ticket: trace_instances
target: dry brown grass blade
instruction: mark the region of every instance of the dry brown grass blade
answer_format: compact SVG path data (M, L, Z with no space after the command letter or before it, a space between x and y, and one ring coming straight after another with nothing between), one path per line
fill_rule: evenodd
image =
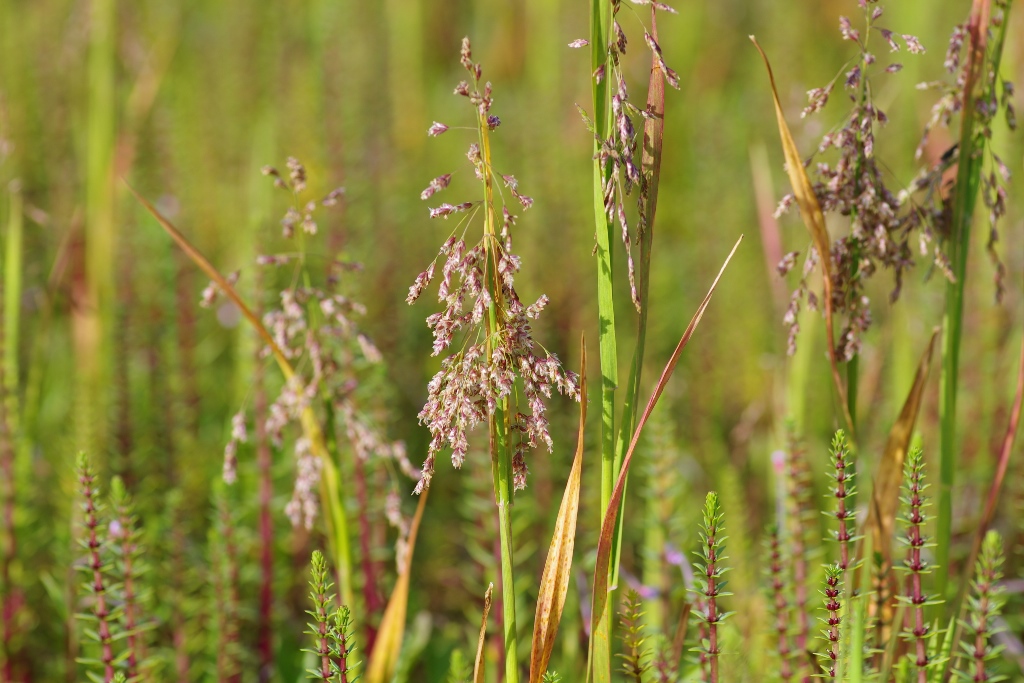
M587 359L585 339L581 339L580 414L577 448L563 495L541 578L537 601L530 661L530 683L539 683L546 671L554 645L571 576L571 570L579 506L587 403L587 390L586 373Z
M366 683L389 683L394 675L404 636L412 563L418 531L422 520L429 489L425 489L420 495L420 499L410 529L407 554L404 565L399 575L381 621L377 639L366 670L365 679Z
M599 621L607 616L605 608L608 598L608 584L607 580L618 514L626 483L629 468L641 433L675 368L682 353L708 306L715 290L731 260L743 239L742 234L725 260L719 272L686 329L662 373L634 431L630 444L625 456L602 523L597 552L591 613L591 637L588 660L587 681L595 675L592 670L595 641L599 634L609 632L601 627ZM602 645L610 648L610 642Z
M900 489L903 478L904 463L924 393L935 345L940 330L936 328L920 361L910 390L898 418L890 431L883 456L877 465L873 481L869 513L865 522L866 532L871 534L873 551L881 553L885 569L892 566L892 540L894 535L895 521L900 505ZM858 556L863 547L863 540L858 545Z
M832 376L851 438L855 441L854 423L849 410L845 386L840 376L833 335L832 288L832 279L830 258L830 241L823 213L805 169L803 162L784 116L769 60L753 35L749 37L761 55L768 72L788 176L802 217L818 253L823 278L826 327L826 337Z
M487 622L489 613L492 603L493 583L489 583L484 599L484 604L474 664L473 683L484 683L485 678L484 663L484 649L486 641Z
M271 350L286 379L290 379L296 373L282 351L256 314L248 307L231 284L187 238L147 200L136 191L131 185L124 181L129 190L140 204L145 208L183 251L220 289L237 307Z

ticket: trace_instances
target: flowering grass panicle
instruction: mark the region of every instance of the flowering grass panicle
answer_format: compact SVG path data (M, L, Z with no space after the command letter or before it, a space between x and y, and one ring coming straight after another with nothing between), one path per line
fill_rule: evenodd
M1000 301L1005 290L1004 279L1006 272L996 250L999 223L1006 213L1007 188L1011 174L1008 166L991 147L993 126L1001 114L1007 128L1012 132L1017 128L1014 104L1014 84L1001 75L1000 66L1006 34L1010 0L994 0L987 34L981 38L985 49L981 65L963 55L965 40L969 38L971 29L966 22L954 26L947 48L944 65L951 80L919 83L918 89L938 91L939 98L933 107L914 157L922 157L934 128L938 126L949 128L955 115L964 115L965 98L971 97L968 88L977 89L973 102L974 139L971 154L981 157L983 169L980 175L981 196L988 210L989 235L986 246L995 269L996 300ZM923 192L922 209L929 213L937 237L944 242L952 235L952 196L948 178L950 169L960 162L960 145L954 145L918 175L904 194Z
M514 489L526 487L526 453L542 444L550 451L552 446L546 415L546 401L554 390L579 400L577 374L563 369L558 357L535 342L529 321L538 317L548 302L546 295L525 306L515 287L515 276L521 269L520 257L512 251L512 232L517 220L516 204L525 211L531 207L534 199L520 192L518 180L512 175L499 173L492 165L489 136L501 123L491 112L493 99L491 83L482 83L482 67L473 61L469 39L462 40L461 61L471 78L456 85L455 94L466 98L476 113L478 140L471 144L466 155L475 176L484 185L484 199L455 205L444 203L430 210L430 218L462 217L433 260L409 289L407 302L413 304L437 275L437 264L441 262L438 300L445 308L426 319L434 338L433 355L440 355L458 341L457 349L442 361L441 369L429 383L427 400L418 417L432 434L417 493L429 486L438 452L451 447L453 466L461 468L469 448L468 434L479 424L496 420L501 412L500 438L511 438ZM434 178L420 196L425 200L448 187L452 173ZM476 217L482 218L483 231L469 234Z
M261 171L290 196L291 203L280 222L282 237L295 248L278 253L258 255L255 264L270 271L260 281L281 281L277 305L264 312L263 322L281 353L295 366L296 374L287 380L276 399L269 405L264 429L274 446L282 447L286 428L301 421L304 410L323 406L342 424L356 457L364 460L372 456L393 460L411 479L419 475L407 460L403 444L389 442L378 433L366 411L361 409L361 381L372 366L382 363L382 355L356 321L367 312L364 306L342 292L343 275L360 270L362 265L325 257L310 249L308 242L319 233L318 211L338 205L345 192L343 188L335 189L319 199L310 199L307 170L301 162L290 156L284 173L268 165ZM319 509L317 489L323 464L312 450L308 437L296 437L293 447L297 471L294 490L285 510L293 524L311 527ZM223 475L227 484L236 481L237 447L248 440L245 414L241 411L233 417L231 435L225 447ZM271 356L272 349L265 345L260 355Z
M864 24L862 29L854 28L850 18L840 17L841 38L856 44L859 53L827 85L808 91L809 103L801 115L806 116L822 111L837 85L846 93L852 105L842 124L824 134L817 150L819 156L834 150L837 159L819 161L813 169L814 190L823 212L849 217L850 232L833 242L828 257L832 266L832 309L846 316L846 323L837 341L837 356L849 361L859 352L862 336L871 324L870 302L865 287L868 280L881 266L894 271L895 284L890 296L893 302L899 297L904 271L914 263L909 240L925 219L923 213L900 198L886 183L887 170L875 155L875 131L888 122L888 115L876 105L871 77L880 72L886 75L901 71L902 65L886 57L905 48L911 54L922 54L924 50L917 38L908 34L897 34L879 24L885 10L875 1L863 1ZM808 290L805 277L813 270L806 267L783 320L790 329L790 354L795 351L796 314L804 299L813 310L819 307L816 295ZM882 40L886 58L881 58L869 49L870 39L875 36ZM784 275L795 264L795 254L790 253L777 267ZM789 210L795 197L788 193L780 203L776 218ZM807 263L822 257L811 247Z
M647 203L650 179L641 172L638 144L637 127L633 124L637 118L646 119L657 115L645 104L644 108L637 107L630 99L622 62L627 52L628 42L626 33L618 20L619 11L625 5L619 0L612 0L612 33L606 49L611 73L606 75L603 63L592 75L597 84L610 77L614 87L610 102L612 122L609 137L604 139L584 110L578 107L589 130L594 133L597 144L597 157L602 167L610 170L605 176L602 192L605 215L609 225L618 223L627 259L627 271L633 304L639 313L642 305L636 278L636 269L632 253L632 243L639 243L641 235L647 228ZM679 75L665 63L653 26L644 28L643 38L666 81L674 88L680 89ZM631 231L626 209L626 197L630 195L635 186L640 190L637 199L638 216L636 229ZM632 0L635 5L651 5L654 10L675 14L676 10L669 5L649 0ZM580 48L590 44L587 40L579 39L569 43L569 47ZM638 14L630 11L642 22Z

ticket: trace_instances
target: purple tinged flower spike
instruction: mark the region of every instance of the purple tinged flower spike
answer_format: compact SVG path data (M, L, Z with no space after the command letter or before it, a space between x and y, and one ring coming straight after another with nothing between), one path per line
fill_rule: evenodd
M448 130L448 126L442 123L435 121L432 125L427 132L429 136L434 137L438 136L442 134Z
M451 178L451 174L445 174L432 179L427 187L422 191L420 195L421 200L427 200L436 193L448 187Z
M906 44L908 51L912 54L924 54L926 50L915 36L908 34L902 34L901 36Z

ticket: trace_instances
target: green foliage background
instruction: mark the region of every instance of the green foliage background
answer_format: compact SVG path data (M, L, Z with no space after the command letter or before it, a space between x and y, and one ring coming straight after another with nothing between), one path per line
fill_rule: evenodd
M121 473L137 500L158 578L175 573L200 662L211 591L202 569L230 416L251 401L254 339L246 327L196 306L205 281L126 192L118 174L155 201L223 272L249 269L260 246L275 246L285 202L258 171L293 154L307 164L315 191L346 186L344 209L326 215L318 249L364 263L349 285L368 310L364 325L386 358L376 384L388 410L377 416L392 438L404 440L415 465L423 459L429 434L415 420L439 360L430 358L429 301L408 308L404 295L445 236L417 195L432 177L463 167L468 136L456 129L434 140L424 134L432 121L472 126L451 88L459 78L458 43L466 34L495 89L495 159L537 202L518 222L519 286L525 300L546 293L552 301L535 331L546 346L575 368L581 331L596 342L590 140L573 104L590 102L588 54L565 46L588 33L587 4L562 0L329 2L4 0L0 7L0 225L8 235L15 190L23 201L25 224L15 405L20 427L16 476L18 553L12 576L25 593L17 641L32 658L37 681L65 676L71 563L75 452L86 447L104 474ZM822 487L836 417L820 325L806 325L807 374L793 373L774 291L781 286L762 249L750 161L765 148L777 197L787 189L763 67L746 37L753 32L771 57L798 144L806 154L845 113L842 93L816 118L799 121L805 91L829 81L854 54L838 33L838 15L858 13L853 1L687 0L658 24L666 61L681 74L682 90L668 93L663 171L653 258L646 388L650 386L739 232L747 237L661 403L645 469L629 490L624 566L639 576L655 518L664 522L676 547L692 548L702 492L718 489L732 535L733 591L748 611L729 624L737 636L759 612L758 537L774 506L770 453L784 444L784 418L797 419ZM962 528L969 529L1005 427L1024 315L1024 140L998 125L995 145L1014 174L999 247L1007 268L1007 299L997 307L981 228L972 245L961 365ZM483 589L494 577L493 540L486 530L487 457L473 452L461 474L440 462L416 555L410 612L433 615L417 675L440 681L453 646L472 652ZM891 280L883 274L872 287L874 323L861 362L859 447L865 474L882 447L943 304L943 280L923 261L911 272L898 305L886 303ZM948 32L969 10L968 2L891 1L887 24L921 38L926 56L897 55L905 69L884 79L874 97L891 118L875 148L895 177L907 183L916 170L911 157L933 99L913 85L940 77ZM291 455L275 453L276 644L281 681L298 677L306 560L320 535L289 531L282 510L292 488ZM573 451L575 407L562 400L551 411L557 450L532 456L530 487L516 499L521 577L537 577ZM235 511L244 554L255 558L256 479L251 447L242 447L239 484L224 492ZM598 524L596 467L585 466L579 562L589 568ZM579 604L570 596L559 670L580 668ZM936 364L919 425L926 453L938 453ZM1014 15L1003 73L1018 82L1024 60L1024 11ZM678 482L655 507L645 492L664 488L656 456L672 451ZM808 238L795 213L780 222L784 251L807 248ZM255 563L243 567L243 621L255 611ZM442 199L477 198L475 184L462 172ZM642 83L648 64L642 45L634 45L629 70ZM1024 496L1020 443L1008 502ZM173 542L186 550L178 573L165 566ZM413 481L383 476L378 489L412 490ZM170 623L172 604L157 598L159 616ZM114 171L106 174L102 150L113 150ZM532 615L531 580L520 614ZM255 285L244 271L240 289L251 296ZM598 444L596 408L587 438ZM724 670L748 666L725 657ZM94 201L112 196L110 212Z

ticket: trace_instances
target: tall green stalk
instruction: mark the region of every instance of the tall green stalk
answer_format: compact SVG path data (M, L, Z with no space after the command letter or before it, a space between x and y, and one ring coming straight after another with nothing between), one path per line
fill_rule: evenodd
M511 510L513 490L512 457L509 440L510 427L508 397L498 400L497 410L489 418L490 446L494 490L499 519L502 591L502 617L504 632L506 683L519 683L517 643L517 623L515 609L514 567L511 520ZM491 340L496 338L501 325L497 311L501 307L502 289L497 258L491 246L498 240L495 215L489 126L486 113L478 108L478 132L483 163L484 189L485 232L491 274L491 301L489 306L487 344L488 359L492 357Z
M609 57L607 48L612 22L612 3L608 0L591 0L591 34L590 38L593 74L602 73L602 78L592 77L592 87L595 131L593 176L594 190L593 194L596 244L599 327L599 351L601 375L600 389L601 403L601 496L600 513L602 521L606 513L618 473L615 467L615 393L618 383L618 366L613 287L613 261L611 248L613 226L607 215L604 200L604 188L611 172L611 161L602 163L600 153L601 140L610 139L612 132L611 101L609 83ZM613 599L605 602L605 615L595 622L602 633L591 633L596 643L611 643L611 607ZM598 677L611 669L611 656L609 647L595 647L594 652L593 670Z
M617 474L614 469L615 447L614 415L615 409L615 393L618 383L618 369L612 271L613 261L611 249L613 226L607 215L604 202L604 186L611 174L611 162L602 163L599 156L601 142L594 140L595 157L593 170L595 231L597 243L597 262L602 421L601 460L601 515L603 519ZM591 29L592 67L595 74L600 70L604 75L601 79L593 78L594 133L601 139L608 139L612 133L612 125L608 71L609 61L607 47L612 19L612 3L608 0L592 0L591 17Z
M594 227L597 240L597 285L598 345L601 361L601 503L600 514L603 521L617 473L615 469L615 389L618 385L618 354L615 342L615 309L612 291L611 224L604 207L604 185L611 171L610 162L602 163L599 155L601 142L594 139ZM607 0L592 0L590 21L591 66L595 74L601 71L606 78L592 78L594 103L594 131L601 140L611 137L611 97L608 85L608 38L611 27L611 2ZM603 634L590 634L596 642L610 643L611 607L613 600L605 602L605 614L598 623ZM595 648L593 668L594 673L611 671L611 654L608 648Z
M99 446L105 437L103 398L103 384L109 369L104 342L110 329L114 293L115 231L112 168L116 121L116 106L115 97L117 0L92 0L90 10L90 28L88 62L88 105L86 123L85 230L86 268L89 306L80 315L76 331L76 365L81 376L77 398L78 436L81 446Z
M994 62L989 66L986 54L986 38L988 30L989 4L986 0L975 0L968 26L970 52L968 56L968 74L964 88L959 149L959 162L954 193L951 227L947 253L954 280L947 280L942 340L942 371L940 381L940 484L938 498L936 564L943 569L936 573L935 594L940 598L946 597L950 564L950 549L952 537L952 493L955 482L957 446L956 408L958 389L958 375L966 273L973 215L978 194L984 158L983 140L975 130L977 90L988 73L998 74L1000 58L1008 21L1008 3L999 31L995 37Z

